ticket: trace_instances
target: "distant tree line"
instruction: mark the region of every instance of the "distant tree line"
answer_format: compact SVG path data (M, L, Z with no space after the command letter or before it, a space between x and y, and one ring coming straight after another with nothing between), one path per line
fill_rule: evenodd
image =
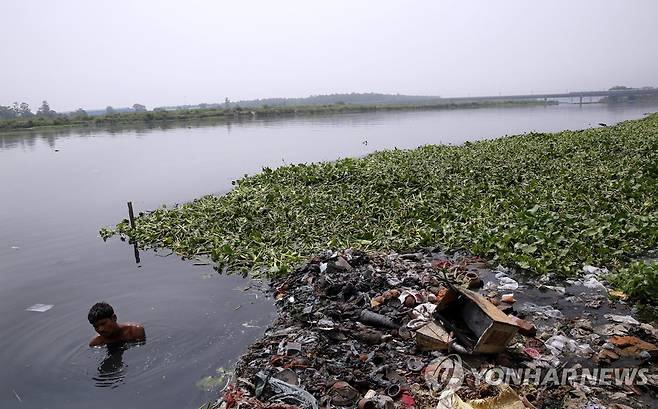
M360 105L417 104L435 102L440 102L441 97L437 96L424 96L376 93L335 93L326 95L314 95L304 98L274 98L239 101L238 104L243 107L250 107L304 105L329 105L333 104Z
M181 121L215 119L227 119L265 117L288 115L304 115L383 110L438 109L476 108L490 106L513 106L539 103L546 104L544 100L510 101L457 101L436 96L422 96L374 93L337 93L326 95L315 95L304 98L274 98L232 101L227 96L222 103L203 103L195 105L185 105L156 107L149 111L144 105L136 103L129 108L115 108L108 105L105 109L86 111L82 108L66 113L58 113L51 109L48 103L45 99L34 114L27 103L15 103L11 106L0 106L0 130L67 125L99 125L161 121ZM614 96L603 98L600 102L619 102L636 100L635 96ZM638 89L617 85L610 90L621 90ZM657 98L654 96L647 96L636 99Z
M123 108L119 111L109 106L99 116L96 110L96 116L91 115L85 110L79 107L77 110L65 113L59 113L51 109L48 102L44 100L35 113L30 109L29 104L25 102L19 103L15 102L10 106L4 106L0 105L0 129L18 129L48 126L75 125L101 124L108 122L114 122L127 120L131 121L142 120L142 117L137 117L119 118L119 115L130 114L137 115L141 115L147 112L146 106L139 104L135 104L130 108Z
M44 100L36 113L31 112L29 105L24 102L20 103L14 102L12 106L0 106L0 119L59 118L66 117L72 119L78 119L90 116L110 116L127 113L142 113L151 112L155 113L168 111L212 110L215 115L218 110L239 111L243 109L252 109L268 110L274 108L290 108L295 107L355 105L363 106L386 105L431 105L451 102L438 96L426 96L376 93L335 93L324 95L314 95L303 98L273 98L233 101L226 97L223 103L202 103L194 105L184 105L156 107L150 112L144 105L137 103L133 104L131 108L114 108L108 105L105 110L91 111L91 115L81 108L65 114L59 114L50 108L48 102ZM609 88L613 90L654 89L650 87L633 88L621 85ZM152 115L147 118L157 117L158 115ZM610 102L617 99L610 97Z
M27 119L48 118L53 119L58 118L83 119L90 116L84 109L80 108L74 111L66 113L58 113L51 109L48 102L45 99L35 113L31 111L28 103L24 102L21 103L15 102L10 106L4 106L0 105L0 119ZM123 112L147 112L146 106L137 103L132 106L132 109L124 109ZM117 110L109 105L104 112L107 115L117 114Z
M350 105L392 105L440 103L442 98L438 96L422 96L376 93L336 93L324 95L314 95L302 98L273 98L233 101L226 97L223 103L204 103L193 105L166 106L154 108L154 111L169 111L185 109L221 109L264 108L302 106Z
M185 123L191 121L224 120L228 121L270 117L323 114L335 114L351 112L388 111L394 110L479 108L489 106L512 106L536 104L547 104L543 101L490 101L457 103L444 101L439 103L434 102L414 104L377 104L361 105L341 103L318 105L303 105L269 106L250 108L245 108L238 106L231 108L211 108L169 109L157 108L151 111L145 111L122 108L121 111L110 106L105 109L105 114L89 115L81 109L65 115L57 114L52 117L38 116L22 117L0 120L0 130L22 129L52 126L100 126L141 123L151 124L157 122L172 122Z
M28 118L35 117L39 117L52 118L58 115L55 111L50 109L48 102L44 100L35 114L30 109L29 104L22 102L23 103L14 102L12 106L4 106L0 105L0 119Z

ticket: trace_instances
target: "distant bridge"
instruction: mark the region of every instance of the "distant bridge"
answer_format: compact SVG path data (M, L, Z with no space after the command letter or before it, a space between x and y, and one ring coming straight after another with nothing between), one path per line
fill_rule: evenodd
M444 98L444 100L463 102L471 102L493 100L503 100L507 101L512 100L545 99L543 100L563 98L577 98L582 105L584 97L619 97L642 96L654 96L658 97L658 88L649 88L647 89L625 89L615 90L593 91L579 91L560 93L532 94L520 95L507 95L491 96L469 97Z

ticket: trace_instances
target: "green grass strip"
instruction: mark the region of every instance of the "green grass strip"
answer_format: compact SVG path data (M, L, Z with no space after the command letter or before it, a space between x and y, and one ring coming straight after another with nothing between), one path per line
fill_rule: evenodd
M459 146L429 145L410 150L380 151L358 159L349 158L331 162L285 166L274 170L265 168L261 173L238 180L234 189L224 196L206 196L171 209L162 207L139 218L133 231L125 220L112 229L101 229L104 239L116 233L124 233L144 247L166 247L185 257L208 255L221 267L257 274L283 274L303 259L326 249L352 248L366 250L406 251L425 246L440 245L448 249L464 249L478 255L539 274L556 273L561 276L573 276L585 263L617 269L658 244L658 113L641 120L629 121L610 127L547 134L534 133L466 144Z

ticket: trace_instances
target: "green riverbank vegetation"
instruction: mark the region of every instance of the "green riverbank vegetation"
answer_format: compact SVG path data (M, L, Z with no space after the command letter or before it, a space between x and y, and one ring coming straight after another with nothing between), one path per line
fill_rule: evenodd
M135 230L124 220L114 228L100 230L104 239L120 232L144 248L168 248L185 257L209 256L221 269L269 275L284 274L302 260L327 249L352 248L366 250L407 251L438 244L445 249L463 249L486 258L538 275L552 273L562 277L576 276L585 264L604 266L617 273L614 283L632 295L658 304L657 269L630 263L658 245L658 113L643 119L624 122L614 126L548 134L533 133L471 143L460 146L430 145L408 150L380 151L358 159L348 158L331 162L283 166L237 180L233 190L222 196L209 195L173 208L162 207L137 218Z
M148 111L141 105L135 104L132 110L120 112L108 106L104 115L91 116L81 109L69 114L59 114L49 110L46 114L32 114L26 104L17 105L13 108L0 106L0 131L54 127L102 127L126 124L146 124L170 122L181 122L216 119L226 121L284 116L335 114L380 111L465 109L496 107L510 107L557 104L553 101L533 100L511 101L451 102L434 100L420 103L388 104L349 104L341 102L323 105L299 105L269 106L265 104L261 106L245 108L235 104L226 108L186 108L166 110L162 108Z

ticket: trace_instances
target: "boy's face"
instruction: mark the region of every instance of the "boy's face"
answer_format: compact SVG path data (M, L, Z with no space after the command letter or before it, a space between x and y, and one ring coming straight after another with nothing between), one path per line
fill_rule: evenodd
M119 327L117 323L117 319L116 315L111 316L113 317L108 318L104 318L97 321L93 324L94 328L98 334L104 337L110 337L118 331Z

